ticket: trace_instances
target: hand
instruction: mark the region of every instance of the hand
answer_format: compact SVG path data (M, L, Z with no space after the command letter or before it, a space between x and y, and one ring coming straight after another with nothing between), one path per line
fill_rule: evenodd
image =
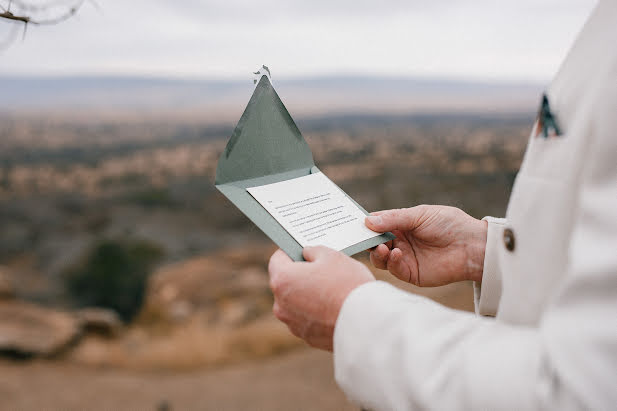
M487 223L469 216L461 210L453 207L423 205L412 208L390 210L373 213L365 219L366 226L372 230L379 232L391 231L398 238L373 249L370 254L371 263L379 269L387 269L398 278L419 286L437 286L464 280L480 281L482 277L487 231Z
M376 280L368 268L359 262L327 247L306 247L303 252L306 262L294 262L281 250L277 250L272 256L269 263L270 285L274 295L273 313L280 320L285 323L293 334L304 340L311 346L322 349L332 351L334 327L344 300L353 289L364 283Z

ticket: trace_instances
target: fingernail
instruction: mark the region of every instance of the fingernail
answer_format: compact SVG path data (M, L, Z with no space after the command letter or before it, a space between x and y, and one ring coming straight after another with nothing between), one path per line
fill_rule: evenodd
M371 224L371 225L376 226L380 225L382 222L382 218L379 216L368 216L367 219Z

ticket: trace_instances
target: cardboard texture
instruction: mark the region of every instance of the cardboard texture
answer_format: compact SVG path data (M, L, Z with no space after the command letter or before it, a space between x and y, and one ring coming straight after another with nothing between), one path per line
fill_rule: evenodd
M311 151L305 140L274 89L268 77L264 74L260 79L251 98L218 162L215 180L216 187L273 241L295 261L303 261L301 246L248 192L245 188L278 182L319 172L314 163ZM390 232L353 245L341 251L348 255L352 255L395 238ZM365 209L348 196L364 213L368 214Z

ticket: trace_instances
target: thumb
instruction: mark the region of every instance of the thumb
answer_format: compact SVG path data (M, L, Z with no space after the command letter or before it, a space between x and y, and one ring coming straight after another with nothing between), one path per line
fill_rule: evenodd
M331 253L336 253L336 251L330 248L323 246L308 246L303 249L303 255L306 261L311 262L324 257Z
M425 210L423 206L412 207L413 208L387 210L375 213L366 217L365 222L366 226L370 229L377 232L382 232L396 230L407 231L412 230L419 226L424 220L425 215Z

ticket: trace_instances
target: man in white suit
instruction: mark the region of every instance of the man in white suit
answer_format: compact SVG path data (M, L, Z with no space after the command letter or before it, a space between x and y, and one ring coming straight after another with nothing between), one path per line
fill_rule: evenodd
M306 262L292 262L280 249L272 256L269 267L275 300L274 314L288 325L291 331L313 346L333 351L336 381L352 400L369 409L427 409L454 410L617 409L617 0L601 0L547 91L510 199L505 219L474 219L456 208L427 206L378 212L367 218L366 225L376 231L393 231L398 239L371 250L371 260L376 267L387 269L398 278L424 287L464 280L474 280L476 315L452 310L419 296L408 294L386 283L377 281L365 266L342 254L323 247L305 248Z

